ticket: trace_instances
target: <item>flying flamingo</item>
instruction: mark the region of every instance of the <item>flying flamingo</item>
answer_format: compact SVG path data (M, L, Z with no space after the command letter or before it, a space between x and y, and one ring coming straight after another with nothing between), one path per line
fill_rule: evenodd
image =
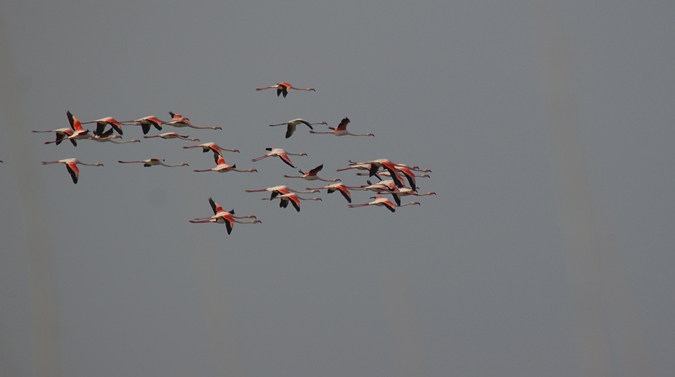
M317 197L311 198L305 198L297 196L295 193L290 193L286 194L275 196L275 199L280 199L280 208L286 208L290 202L296 210L298 212L300 212L300 200L308 200L321 201L322 199ZM267 200L265 197L263 200Z
M373 133L362 134L358 134L350 133L346 128L350 122L349 118L346 117L341 120L340 124L336 127L328 127L332 131L324 132L314 131L312 130L308 132L315 134L332 134L336 136L342 136L346 135L355 136L374 136Z
M56 135L56 141L45 142L45 144L50 144L54 143L58 146L63 140L67 139L75 146L77 146L76 140L67 138L73 134L72 129L68 128L59 128L61 129L52 130L38 131L34 130L31 132L38 133L43 133L54 132Z
M43 165L51 164L62 163L66 165L67 169L70 174L74 184L77 184L79 176L79 170L77 164L88 166L103 166L103 163L89 164L80 162L77 158L69 158L55 161L42 161Z
M253 162L255 162L268 157L273 157L278 156L283 162L292 167L295 168L288 156L290 155L301 156L307 156L307 153L302 152L298 154L290 153L286 152L283 148L266 148L267 151L269 151L267 154L257 158L252 159Z
M245 192L265 192L263 191L271 192L270 200L274 199L276 196L281 195L288 194L292 192L297 193L314 193L320 191L317 189L306 189L310 191L297 190L291 189L284 185L280 185L276 186L270 187L264 189L254 190L245 190Z
M97 120L86 122L82 122L82 124L89 124L96 123L97 127L95 131L94 130L94 135L103 135L105 127L109 124L119 135L124 135L121 127L122 123L116 120L112 117L106 117Z
M341 169L337 169L336 171L342 171L351 169L370 170L370 164L363 162L356 162L349 160L350 167ZM410 169L411 171L415 171L427 173L433 172L429 169L420 169L419 166L413 165L415 166L410 166L403 163L394 163L393 165L397 167L404 167Z
M285 138L289 138L296 130L296 125L303 124L307 126L313 131L312 125L320 124L327 125L327 123L323 121L321 122L311 123L301 118L297 118L290 121L278 124L273 124L269 126L280 126L287 125L287 129L286 131Z
M334 183L332 184L312 189L311 188L307 188L307 190L313 190L326 189L328 194L330 194L336 191L339 191L346 200L350 203L351 203L351 195L349 189L348 191L348 187L341 183Z
M135 120L130 121L120 122L122 124L126 124L138 126L141 126L144 135L148 133L151 127L155 127L157 130L162 131L162 125L164 122L157 118L153 116L149 116Z
M138 139L127 140L123 141L118 141L114 139L119 139L122 137L119 135L115 135L103 136L95 135L90 137L86 140L91 140L99 142L110 142L116 144L122 144L140 142L140 140Z
M209 202L215 215L209 217L199 218L194 219L189 221L192 223L206 223L210 222L219 223L224 223L226 226L228 234L230 234L232 230L233 226L235 222L242 223L261 223L261 220L257 220L256 216L252 215L244 216L234 216L234 210L226 211L217 203L211 198L209 198ZM242 221L236 220L243 218L252 218L256 220L250 221Z
M190 166L186 163L182 163L173 165L169 165L164 163L164 159L155 158L151 158L151 159L142 160L138 161L118 161L118 163L143 163L144 167L148 167L156 165L159 165L167 167L188 166Z
M373 201L368 203L358 204L348 204L349 208L354 208L359 207L376 205L377 206L384 206L388 209L393 213L396 210L396 206L390 201L384 197L382 196L377 196L375 197L371 197L371 199L376 199Z
M330 180L321 178L316 174L323 169L323 164L320 165L312 169L308 172L304 172L300 169L299 171L302 176L294 176L284 175L285 178L301 178L309 181L318 180L319 180L327 182L338 182L341 180L339 179L334 179Z
M209 127L201 126L195 126L191 124L190 119L179 114L176 114L170 111L169 113L173 119L167 122L163 122L163 124L168 125L175 127L188 127L196 129L204 129L223 130L220 126Z
M413 195L414 196L422 196L437 195L436 192L418 193L412 190L412 189L408 187L404 187L397 190L399 190L397 193L398 195L403 196ZM391 193L393 192L382 190L384 191L378 192L381 193Z
M193 170L196 172L204 172L213 171L223 173L230 171L243 172L257 172L257 169L240 170L236 169L236 164L230 165L226 164L224 158L220 155L218 155L217 163L216 167L210 169L200 170Z
M371 165L367 163L360 162L356 163L353 163L350 159L350 166L346 168L344 168L336 169L336 172L344 171L348 170L353 169L363 170L370 171L371 167Z
M219 155L222 155L222 151L228 151L233 152L240 153L240 151L236 149L228 149L221 147L216 144L211 142L201 144L192 146L184 146L183 149L195 148L200 147L203 149L203 153L207 153L209 150L213 151L214 159L217 163Z
M370 182L372 181L367 181L368 185L364 185L352 187L353 186L347 186L347 188L358 190L372 191L378 194L384 192L391 193L397 205L400 205L401 201L400 202L399 188L395 184L393 180L387 180L374 184Z
M314 88L297 88L288 83L285 83L281 82L283 83L278 83L275 85L262 88L256 88L257 91L269 89L277 89L277 96L281 95L282 93L284 98L287 96L289 90L293 89L294 90L316 91L315 90Z
M431 178L431 175L427 173L423 173L421 174L415 174L414 176L417 178ZM382 175L389 177L392 175L387 171L382 171L384 172L379 172L375 174L375 176ZM355 173L358 176L369 176L369 173L366 173L359 172ZM344 169L337 169L340 171L345 170L350 168L346 168Z
M185 136L177 134L176 132L168 132L170 133L165 133L157 135L149 136L144 136L144 138L161 138L166 140L169 139L179 139L188 141L199 142L200 140L196 138L189 138L189 135L185 135Z

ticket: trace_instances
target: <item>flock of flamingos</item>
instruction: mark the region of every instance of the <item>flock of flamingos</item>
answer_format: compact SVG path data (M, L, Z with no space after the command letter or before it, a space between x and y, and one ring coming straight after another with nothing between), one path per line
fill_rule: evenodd
M363 171L355 174L378 178L379 182L373 183L368 179L366 185L356 186L346 186L337 179L325 179L318 176L324 165L320 165L306 172L299 170L300 175L284 175L285 178L299 178L308 181L332 182L321 187L307 188L303 190L295 190L283 185L254 190L244 190L248 192L270 192L270 197L262 200L279 200L280 207L285 208L290 204L299 212L301 200L321 201L319 197L306 198L296 194L303 193L315 193L325 189L328 193L339 192L349 204L350 208L369 206L382 206L394 213L398 207L409 205L420 205L418 201L401 204L401 197L412 196L436 195L436 192L418 193L416 177L429 177L430 170L391 161L387 159L376 159L370 161L358 162L349 161L349 166L335 171L342 171L354 169ZM187 141L200 142L200 140L171 132L147 136L152 128L162 132L163 126L182 127L218 130L222 127L200 127L192 125L187 117L170 112L171 120L163 121L153 116L127 121L118 121L112 117L108 117L82 123L68 111L67 116L71 127L42 131L32 131L39 133L55 133L56 139L45 143L58 145L66 141L77 147L78 140L89 140L119 144L141 142L137 139L121 141L124 126L141 126L145 138L179 139ZM235 223L261 223L254 215L236 216L234 210L225 210L210 197L209 201L214 215L189 220L193 223L216 223L225 224L229 235ZM329 131L315 131L313 125L327 125L326 122L311 123L301 118L269 126L286 126L286 138L291 137L299 125L307 126L311 134L331 134L337 136L375 136L371 133L359 134L352 133L346 128L350 121L346 116L337 127L328 127ZM194 172L257 172L256 169L237 169L236 164L230 165L225 162L223 151L239 153L239 150L223 148L212 142L183 147L183 149L202 148L204 153L212 152L216 166L210 169L194 170ZM55 161L43 161L42 165L55 164L64 164L72 179L76 185L80 177L78 165L91 166L104 166L100 163L84 163L75 158L68 158ZM289 156L307 156L307 153L291 153L279 148L266 148L267 153L251 160L255 162L270 157L278 157L288 166L296 168ZM166 164L162 158L152 158L147 160L131 161L117 161L123 164L137 163L147 167L158 165L168 167L188 166L188 163ZM287 83L279 83L272 86L255 89L257 90L276 89L277 95L285 98L290 90L316 91L314 88L296 88ZM351 190L371 191L377 194L370 203L352 204ZM96 129L92 131L83 128L82 124L96 124Z

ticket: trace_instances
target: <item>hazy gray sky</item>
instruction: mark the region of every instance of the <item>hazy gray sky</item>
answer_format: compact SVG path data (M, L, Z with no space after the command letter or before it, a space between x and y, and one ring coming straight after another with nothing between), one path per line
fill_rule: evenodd
M59 327L59 360L63 376L214 376L223 373L251 376L570 376L579 373L570 285L553 177L541 55L530 1L289 2L29 1L3 3L2 25L10 43L28 123L23 126L45 206L40 213L26 213L20 202L17 163L9 152L10 138L0 136L0 240L0 362L19 376L33 376L25 219L39 217L49 225L55 266ZM557 14L571 52L573 85L594 209L624 262L640 325L656 375L667 376L675 369L675 274L674 128L675 96L674 3L557 1ZM419 190L439 193L393 214L383 208L349 208L341 195L320 193L323 202L303 202L300 213L243 190L286 184L294 188L316 187L316 183L282 178L297 173L276 158L253 162L269 146L309 155L291 159L303 171L324 163L321 176L360 186L367 179L335 170L355 161L385 158L434 170L431 178L418 178ZM224 154L227 162L259 173L193 173L213 166L213 159L179 140L143 139L141 143L115 145L81 141L78 146L42 144L54 136L29 132L67 127L67 109L84 122L106 116L127 120L153 115L167 121L169 110L185 115L196 125L222 126L223 131L180 129L175 131L242 151ZM335 126L347 115L351 132L376 134L374 138L308 134L303 125L287 140L282 129L267 126L299 117ZM217 224L191 224L187 220L210 215L209 197L240 215L255 214L263 224L236 224L230 236ZM82 167L79 184L73 185L64 166L39 166L40 161L70 158L106 164L103 168ZM191 165L172 169L118 164L117 160L154 158ZM256 89L283 81L317 92L292 91L286 99ZM127 127L124 139L141 138L141 129ZM367 202L371 194L353 191L353 203ZM614 375L624 376L613 345Z

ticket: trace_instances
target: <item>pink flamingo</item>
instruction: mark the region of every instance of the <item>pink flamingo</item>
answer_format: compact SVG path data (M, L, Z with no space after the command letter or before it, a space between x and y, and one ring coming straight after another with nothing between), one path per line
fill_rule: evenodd
M143 163L144 167L148 167L158 165L168 167L189 166L188 163L182 163L173 165L169 165L164 163L165 159L156 158L152 158L150 159L135 161L118 161L118 163Z
M274 199L276 196L281 195L288 194L292 192L297 193L314 193L320 191L317 189L307 189L308 191L297 190L291 189L284 185L277 185L279 186L268 187L264 189L254 190L245 190L245 192L264 192L266 191L271 193L270 200Z
M217 166L213 168L209 169L201 170L193 170L196 172L204 172L213 171L223 173L230 171L243 172L257 172L257 169L240 170L236 169L236 164L232 165L226 164L224 158L219 154L217 161Z
M255 162L268 157L273 157L278 156L283 162L292 167L295 168L288 156L290 155L301 156L307 156L307 153L302 152L298 154L290 153L286 152L283 148L266 148L266 150L270 152L260 157L252 159L253 162Z
M221 147L216 144L211 142L201 144L192 146L184 146L183 149L187 149L200 147L203 149L203 153L207 153L210 149L213 153L214 157L214 160L217 164L218 156L222 155L222 151L228 151L233 152L240 153L240 151L236 149L228 149Z
M332 131L324 132L314 131L312 130L308 132L315 134L332 134L336 136L343 136L347 135L354 136L375 136L371 133L361 134L356 134L349 132L346 128L350 122L349 118L346 117L341 120L340 124L336 127L328 127Z
M286 193L288 194L279 195L274 198L276 199L280 199L280 208L286 208L290 202L296 210L298 212L300 212L300 200L308 200L321 201L322 199L317 197L311 198L305 198L297 196L295 193ZM265 197L261 200L267 200Z
M232 230L233 226L235 222L240 223L261 223L261 220L257 220L256 216L252 215L244 216L234 216L234 209L229 211L225 211L222 207L211 198L209 198L209 202L215 215L211 216L202 218L197 218L189 221L192 223L207 223L211 222L216 223L224 223L226 226L228 234L230 234ZM251 218L256 219L252 221L240 221L236 219Z
M188 127L196 129L204 129L223 130L220 126L209 127L201 126L195 126L191 124L190 119L179 114L176 114L170 111L169 113L173 120L166 122L162 122L166 125L169 125L175 127Z
M188 141L199 142L200 140L196 138L189 138L189 135L185 135L185 136L177 134L176 132L168 132L170 133L165 133L157 135L149 136L144 136L144 138L161 138L166 140L171 139L179 139Z
M97 127L95 131L94 130L94 135L103 135L105 127L109 124L119 135L124 135L121 127L122 123L116 120L112 117L106 117L97 120L86 122L82 122L82 124L89 124L96 123Z
M103 163L89 164L80 162L77 158L68 158L64 159L55 161L42 161L42 165L54 164L58 163L62 163L66 165L67 169L70 174L74 184L77 184L79 177L79 170L77 164L88 166L103 166Z
M334 179L330 180L321 178L316 174L323 169L323 164L312 169L308 172L304 172L301 170L298 171L303 175L301 176L294 176L284 175L285 178L301 178L309 181L318 180L328 182L338 182L341 180L339 179Z
M311 123L301 118L297 118L290 121L278 124L273 124L269 126L280 126L287 125L287 129L286 131L285 138L289 138L296 130L297 125L302 124L307 125L312 131L313 129L312 125L320 124L327 125L327 123L323 121L321 122Z
M348 204L349 208L353 208L367 206L383 206L390 210L392 213L396 211L396 206L390 201L384 197L382 196L377 196L375 197L371 197L371 199L375 199L375 200L368 203L358 204Z
M328 194L330 194L336 191L339 191L346 200L350 203L351 203L351 195L349 189L348 191L348 187L341 183L334 183L332 184L312 189L313 188L307 188L307 190L313 190L326 189Z
M269 89L277 89L277 96L283 94L284 99L292 88L294 90L315 91L315 89L313 88L298 88L294 87L290 84L281 82L271 86L260 88L256 88L257 91Z

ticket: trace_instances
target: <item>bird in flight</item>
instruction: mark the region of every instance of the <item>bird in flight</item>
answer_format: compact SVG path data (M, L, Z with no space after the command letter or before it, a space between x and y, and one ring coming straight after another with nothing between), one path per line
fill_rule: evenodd
M169 165L164 163L165 159L156 158L152 158L150 159L134 161L118 161L118 163L143 163L144 167L148 167L158 165L168 167L189 166L188 163L182 163L173 165Z
M332 134L336 136L343 136L347 135L354 136L374 136L374 133L359 134L355 134L348 131L346 127L350 122L349 118L346 117L341 120L340 124L336 127L328 127L332 131L323 132L310 130L309 132L315 134Z
M103 166L102 163L89 164L80 162L77 158L69 158L55 161L42 161L42 165L62 163L66 165L67 169L70 174L74 184L77 184L79 177L79 170L77 166L78 164L88 166Z
M219 154L217 161L217 166L213 168L209 169L199 170L193 170L196 172L204 172L213 171L223 173L230 171L243 172L257 172L257 169L252 169L242 170L236 169L236 164L232 165L227 165L223 157Z
M290 121L278 124L274 124L270 125L271 127L276 126L281 126L286 125L287 127L285 138L290 138L296 130L297 125L303 124L313 130L312 124L313 125L321 124L326 125L328 124L324 121L320 122L311 123L301 118L297 118Z
M199 142L200 140L196 138L189 138L189 135L182 136L175 132L168 132L170 133L165 133L157 135L149 136L144 136L144 138L161 138L166 140L169 139L179 139L188 141Z
M317 197L311 198L298 197L295 193L289 193L287 194L279 195L274 198L280 200L280 208L286 208L290 202L298 213L300 211L300 200L308 200L321 201L322 199ZM267 200L265 197L263 200Z
M261 223L261 220L257 220L256 216L252 215L244 216L235 216L234 209L227 211L225 210L217 203L211 198L209 198L209 202L215 215L211 216L202 218L197 218L189 221L192 223L207 223L211 222L216 223L224 223L227 229L227 233L230 234L232 230L233 226L235 222L240 223ZM251 218L256 219L251 221L244 221L236 220L242 218Z
M286 97L290 89L296 90L313 91L317 91L313 88L297 88L288 83L281 82L271 86L260 88L256 88L257 91L269 89L277 89L277 96L283 95L284 99Z
M266 148L266 150L270 152L260 157L252 159L253 162L255 162L268 157L273 157L278 156L285 163L294 168L295 168L288 156L290 155L303 156L307 156L307 153L302 152L298 154L290 153L281 148Z
M294 176L284 175L285 178L301 178L309 181L318 180L324 181L327 182L338 182L341 180L336 178L331 180L325 179L318 177L317 173L323 169L323 164L320 165L312 169L308 172L304 172L300 169L299 171L302 176Z

